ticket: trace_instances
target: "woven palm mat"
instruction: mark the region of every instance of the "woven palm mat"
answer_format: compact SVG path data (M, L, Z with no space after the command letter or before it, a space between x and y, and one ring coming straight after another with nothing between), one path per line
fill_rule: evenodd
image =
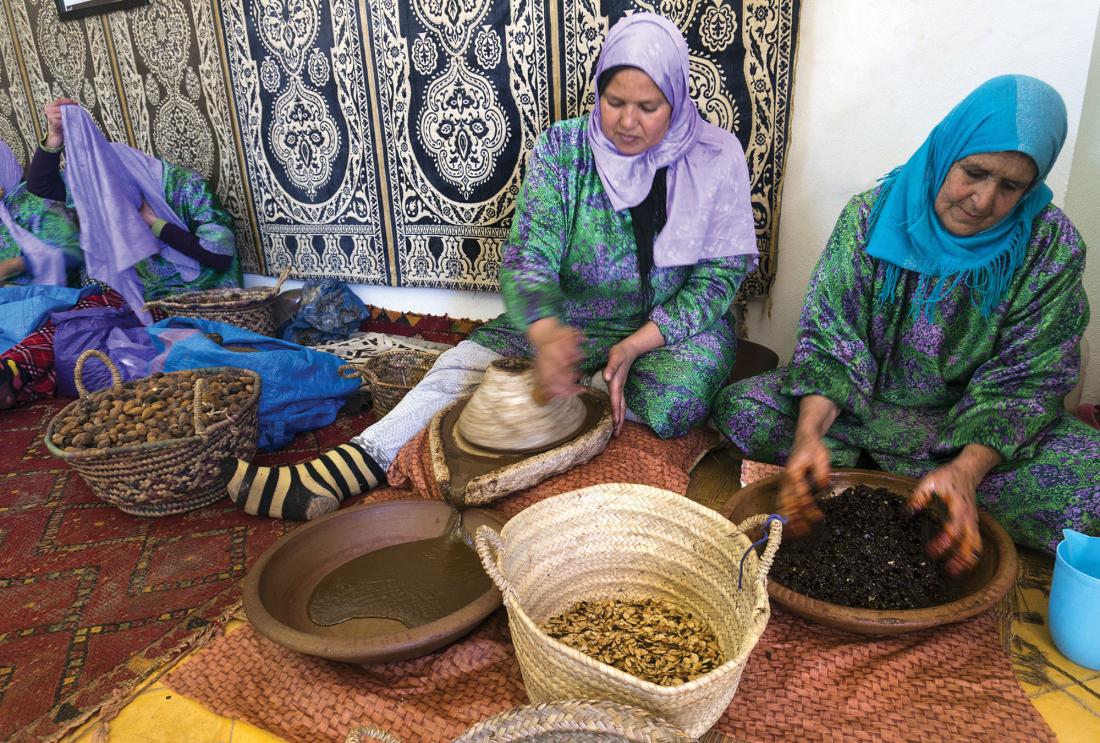
M0 740L42 741L55 737L106 705L113 705L151 673L201 642L239 599L239 580L257 556L285 532L285 522L248 516L226 501L181 515L154 519L129 516L98 500L75 471L48 454L41 440L49 420L67 401L55 399L1 414L0 443L5 462L0 488ZM286 451L264 457L268 463L303 460L358 433L372 418L367 414L343 417L326 429L298 437Z
M870 642L817 627L775 609L773 619L749 661L733 703L708 738L770 741L815 740L988 739L1042 741L1054 738L1017 683L991 613L955 627ZM293 653L261 637L248 626L215 641L165 678L165 685L220 714L249 722L292 741L343 741L349 731L361 724L381 728L407 742L452 740L475 722L528 702L502 609L464 639L439 652L406 662L360 667L335 663ZM602 454L589 463L493 505L507 517L548 496L618 477L686 492L688 472L712 441L701 431L677 442L660 442L640 426L629 424ZM416 439L404 448L389 473L391 481L411 485L420 493L430 493L423 439ZM410 491L388 488L369 497L366 502L410 497Z

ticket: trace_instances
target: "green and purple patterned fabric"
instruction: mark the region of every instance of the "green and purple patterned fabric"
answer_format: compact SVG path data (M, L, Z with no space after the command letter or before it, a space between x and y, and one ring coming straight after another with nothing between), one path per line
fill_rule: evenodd
M791 366L722 389L715 401L715 423L748 458L782 464L790 452L800 397L817 394L831 399L842 411L825 438L836 466L853 466L860 451L866 451L882 469L919 478L955 455L967 443L981 444L997 450L1006 461L987 475L978 489L979 504L1001 522L1018 543L1053 550L1065 526L1090 534L1100 533L1100 433L1067 415L1062 400L1076 383L1080 365L1079 341L1090 315L1082 280L1086 245L1063 211L1049 204L1034 220L1026 254L1002 299L985 318L962 284L935 306L930 318L911 310L920 275L903 270L890 302L876 302L886 279L888 264L865 253L867 220L878 194L874 190L854 197L844 209L810 282Z
M135 269L144 286L144 296L148 301L187 292L241 286L241 270L238 260L232 219L206 180L194 171L164 161L164 193L166 201L185 224L187 230L196 235L202 248L212 253L234 256L230 269L220 272L203 264L197 277L190 281L184 281L175 265L156 254L136 265Z
M629 210L615 211L600 180L587 136L587 116L553 124L539 140L529 160L526 178L518 197L510 236L504 248L501 285L507 313L474 331L469 339L505 356L531 356L525 332L530 323L550 315L584 332L582 372L592 373L604 367L610 348L651 319L659 328L667 344L636 359L625 387L626 405L662 437L680 436L706 419L713 395L731 370L737 337L728 309L755 256L735 256L701 261L694 266L652 269L650 277L654 307L643 307L634 234Z
M24 183L20 183L12 192L4 195L4 202L14 221L42 241L60 250L63 254L70 285L78 285L79 268L83 263L83 256L80 248L78 227L75 212L63 203L39 197L29 192ZM20 247L7 229L0 224L0 261L23 255ZM25 273L12 279L12 283L30 283L30 276Z

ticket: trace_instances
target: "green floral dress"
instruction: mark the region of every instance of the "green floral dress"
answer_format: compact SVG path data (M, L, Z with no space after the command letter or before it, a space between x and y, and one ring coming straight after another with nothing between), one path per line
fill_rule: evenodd
M978 490L979 504L997 518L1018 542L1053 550L1065 526L1100 535L1100 433L1065 413L1062 400L1077 382L1080 364L1079 340L1090 316L1082 281L1086 248L1077 230L1061 210L1051 204L1035 219L1025 258L1000 304L984 318L964 285L938 303L930 319L914 312L910 301L920 277L904 270L890 303L876 301L885 280L885 263L866 254L867 219L877 195L874 190L853 198L843 212L809 285L791 366L722 389L715 401L715 423L748 458L783 464L791 449L799 397L815 394L830 398L842 411L825 439L837 466L852 466L862 449L883 469L919 478L950 459L972 442L996 449L1005 461L985 477Z
M70 286L79 286L79 270L83 262L83 254L80 247L78 225L75 211L62 202L36 196L27 190L25 183L20 183L12 192L4 196L4 201L14 221L36 237L61 251L64 255ZM23 255L20 248L5 226L0 223L0 260L5 260ZM9 280L16 284L29 283L32 279L26 272Z
M599 176L587 136L587 116L556 123L541 137L531 155L517 203L510 236L504 248L501 285L507 313L476 330L469 339L507 357L532 355L524 332L533 321L551 316L584 332L582 372L592 373L604 367L610 348L651 319L659 328L667 345L644 354L634 361L624 390L627 406L662 437L678 436L706 420L712 398L731 369L737 339L729 307L754 257L738 256L701 261L693 266L651 269L652 307L645 307L630 210L614 211Z
M144 286L144 295L147 300L153 300L181 293L241 285L241 269L238 261L232 219L206 180L196 173L186 168L163 161L164 167L164 193L166 201L182 220L186 229L198 237L201 247L212 253L233 256L231 266L222 272L204 265L195 279L187 282L180 276L176 267L159 255L148 258L134 267Z

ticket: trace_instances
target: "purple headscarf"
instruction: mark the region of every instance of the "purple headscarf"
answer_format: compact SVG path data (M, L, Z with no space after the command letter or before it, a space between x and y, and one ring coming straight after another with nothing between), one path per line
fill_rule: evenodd
M66 274L64 256L60 249L52 247L15 222L3 198L0 198L0 221L8 231L22 252L31 283L47 285L66 285ZM15 192L23 177L23 171L8 144L0 140L0 189L4 197Z
M154 236L138 213L144 199L158 217L183 228L184 224L164 200L161 162L122 144L108 142L85 109L75 104L61 107L66 140L66 182L81 221L81 243L89 276L105 283L120 293L139 316L148 321L152 319L140 309L144 306L143 287L134 267L143 260L158 254L173 264L185 281L194 280L201 270L198 262L172 249Z
M598 173L614 208L618 211L640 204L649 193L656 170L667 165L667 222L654 243L654 265L661 267L694 265L698 260L736 255L757 255L755 228L751 207L749 176L743 150L735 135L704 120L689 96L689 58L687 44L674 23L653 13L636 13L620 20L608 33L595 70L597 104L589 119L588 134ZM638 155L623 155L603 133L598 102L600 76L606 69L623 65L639 68L653 80L673 108L669 128L662 141Z

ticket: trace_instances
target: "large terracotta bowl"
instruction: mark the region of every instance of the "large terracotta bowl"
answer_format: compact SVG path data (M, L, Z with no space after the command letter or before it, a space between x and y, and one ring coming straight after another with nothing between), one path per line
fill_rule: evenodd
M979 511L979 518L982 552L976 569L950 584L952 600L939 606L912 610L877 610L853 608L830 603L799 594L769 578L768 594L777 603L800 617L841 630L857 634L884 635L900 634L965 620L992 608L1013 585L1017 572L1017 554L1015 546L1003 527L983 511ZM735 523L755 514L775 512L780 474L756 482L737 492L721 511ZM823 497L835 495L850 487L861 484L876 488L881 487L905 497L915 488L917 481L911 478L879 471L840 469L832 472L829 490Z
M402 660L430 653L467 634L503 603L499 591L493 586L464 608L433 622L408 630L397 620L358 618L330 626L315 625L308 616L308 602L316 585L334 569L352 559L384 547L441 536L448 523L452 508L440 501L406 500L373 504L341 510L298 527L275 543L255 564L243 582L243 603L248 619L260 634L292 650L333 660L363 664ZM463 525L471 535L483 524L500 531L504 521L494 513L476 509L465 510Z

